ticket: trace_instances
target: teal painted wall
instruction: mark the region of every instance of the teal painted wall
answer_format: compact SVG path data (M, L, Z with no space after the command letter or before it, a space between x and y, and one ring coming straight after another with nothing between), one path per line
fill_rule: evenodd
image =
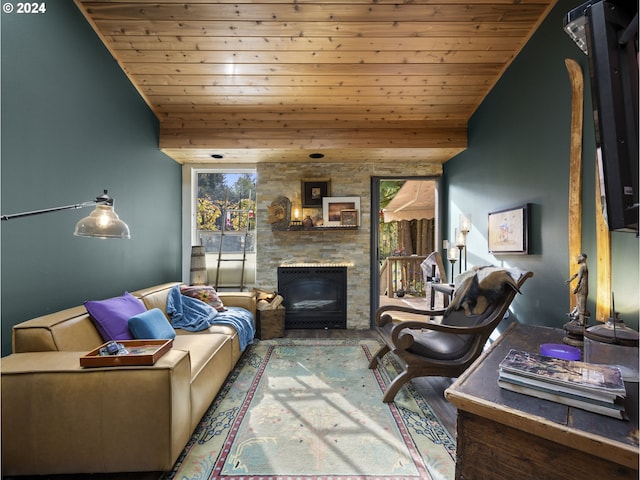
M566 314L569 309L569 288L564 282L569 276L569 263L576 260L568 258L568 202L571 96L565 58L572 58L580 63L586 80L583 149L583 250L589 257L589 294L588 309L595 314L596 272L595 204L595 146L588 66L588 59L563 31L563 15L583 0L560 0L541 26L505 73L470 121L468 149L444 165L445 221L444 238L452 238L460 213L471 213L473 226L468 239L469 247L468 266L492 264L532 270L535 276L529 280L513 306L515 317L523 323L560 327L567 321ZM638 329L639 301L639 273L638 239L631 233L611 233L613 289L616 309L628 326ZM531 204L530 255L493 256L487 252L487 213L526 203Z
M90 208L62 212L2 222L1 242L2 355L11 353L11 325L30 318L80 304L85 300L102 298L180 278L181 232L181 167L158 150L158 122L71 0L58 0L47 3L47 13L39 15L1 14L2 68L2 145L1 212L5 214L77 203L93 199L106 188L115 199L116 211L131 229L132 240L102 240L73 237L75 222L92 212Z

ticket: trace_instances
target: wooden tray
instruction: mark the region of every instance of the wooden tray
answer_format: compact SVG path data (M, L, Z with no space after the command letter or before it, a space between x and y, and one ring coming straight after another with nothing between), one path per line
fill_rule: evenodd
M116 342L123 345L130 353L126 355L100 355L99 350L106 345L106 343L79 358L81 367L99 367L153 365L163 355L172 348L173 340L169 340L123 340Z

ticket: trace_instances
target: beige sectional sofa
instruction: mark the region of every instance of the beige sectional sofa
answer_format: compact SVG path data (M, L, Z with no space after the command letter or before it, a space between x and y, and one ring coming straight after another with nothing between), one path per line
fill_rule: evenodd
M1 359L2 475L9 475L151 471L170 471L206 411L242 354L236 329L225 325L215 325L204 331L191 333L178 329L172 348L152 366L129 366L86 368L80 366L80 357L104 343L84 307L79 306L23 322L13 327L13 354ZM160 308L166 314L166 303L170 290L177 283L169 283L131 293L143 301L147 309ZM239 306L256 313L255 295L247 292L219 292L225 306Z

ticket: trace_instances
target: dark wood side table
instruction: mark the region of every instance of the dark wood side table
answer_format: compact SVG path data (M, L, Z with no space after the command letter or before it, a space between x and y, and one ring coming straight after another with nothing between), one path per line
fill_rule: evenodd
M511 348L539 352L539 346L544 343L561 343L564 332L560 329L523 325L513 323L505 332L476 362L445 391L445 396L458 409L456 480L516 479L520 480L599 479L638 479L639 454L638 433L638 383L626 383L627 393L625 408L630 420L620 420L502 389L498 384L498 365Z

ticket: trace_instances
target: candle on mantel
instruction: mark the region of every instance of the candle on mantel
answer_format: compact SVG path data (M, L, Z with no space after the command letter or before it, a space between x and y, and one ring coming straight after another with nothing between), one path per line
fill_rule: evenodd
M450 247L448 250L448 260L451 261L456 261L458 258L458 254L459 252L457 248L455 247Z
M294 212L294 219L297 220L299 219L299 210L296 208Z

